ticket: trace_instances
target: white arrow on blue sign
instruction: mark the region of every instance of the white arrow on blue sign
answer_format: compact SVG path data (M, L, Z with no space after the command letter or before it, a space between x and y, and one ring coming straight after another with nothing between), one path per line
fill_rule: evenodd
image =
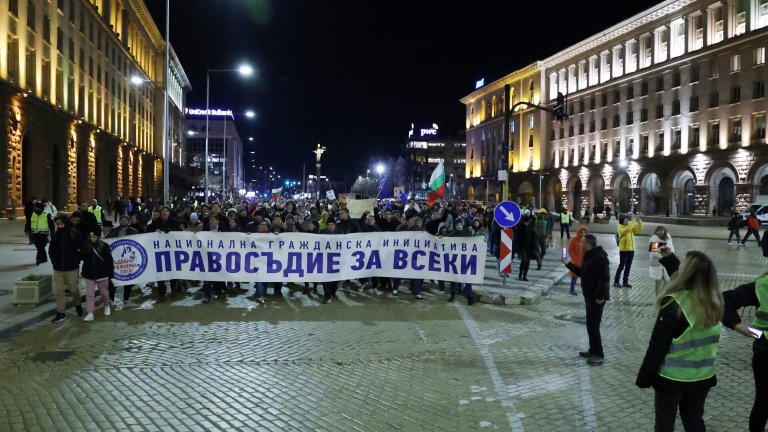
M521 215L520 207L514 202L508 201L504 201L495 206L494 215L495 220L502 228L512 228L520 221Z

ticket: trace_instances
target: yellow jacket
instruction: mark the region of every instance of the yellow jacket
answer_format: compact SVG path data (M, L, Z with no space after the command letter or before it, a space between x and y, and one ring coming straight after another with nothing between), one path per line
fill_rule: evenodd
M619 224L617 228L617 233L619 237L619 251L636 251L635 236L644 228L641 220L636 221L632 220L626 225Z

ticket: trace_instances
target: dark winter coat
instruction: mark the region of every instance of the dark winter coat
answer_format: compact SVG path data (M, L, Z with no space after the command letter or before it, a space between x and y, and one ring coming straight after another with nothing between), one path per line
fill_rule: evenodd
M584 253L581 268L570 262L567 265L569 270L581 278L582 291L585 298L590 299L602 299L606 301L610 299L609 288L610 273L608 257L606 253L601 246L597 246L589 251Z
M81 233L73 228L67 227L68 228L57 229L52 237L48 252L54 270L59 271L69 271L79 269L83 249L85 241Z
M114 265L109 244L100 240L96 243L87 242L83 252L83 262L81 274L84 279L95 280L114 277Z

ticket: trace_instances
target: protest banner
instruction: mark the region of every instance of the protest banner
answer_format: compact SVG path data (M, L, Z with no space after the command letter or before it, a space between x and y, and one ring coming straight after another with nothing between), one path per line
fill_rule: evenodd
M366 210L369 214L373 214L373 211L377 203L377 199L347 199L347 206L351 218L358 219L363 215Z
M326 191L326 198L329 200L335 200L336 198L335 192L333 190L330 190Z
M406 279L429 279L478 284L483 282L485 269L486 245L483 237L454 237L438 238L424 232L359 233L344 235L320 235L301 233L261 234L194 232L172 232L168 233L149 233L104 240L110 244L115 266L114 285L119 286L174 279L189 279L207 281L248 282L323 282L374 277L392 277Z

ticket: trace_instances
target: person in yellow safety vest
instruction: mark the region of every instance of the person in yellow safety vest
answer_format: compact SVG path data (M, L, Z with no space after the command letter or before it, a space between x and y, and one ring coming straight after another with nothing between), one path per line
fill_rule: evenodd
M103 228L103 224L104 216L103 212L102 207L98 205L97 199L91 199L91 206L87 207L87 211L95 216L97 223L99 229Z
M725 326L753 340L753 351L752 366L755 384L755 398L749 419L749 432L759 431L763 432L768 422L768 343L765 332L768 332L768 273L765 273L754 282L742 285L723 293L725 307L722 322ZM750 327L742 323L741 318L738 313L738 308L754 306L756 310Z
M44 211L44 204L38 200L33 206L33 212L28 220L25 229L26 232L30 232L33 238L33 242L37 250L36 259L36 265L48 262L46 249L49 235L53 233L55 227L52 216L48 212Z
M706 431L703 419L705 400L710 389L717 384L715 365L725 300L720 292L716 269L710 258L702 252L691 251L686 256L677 273L663 293L658 297L657 304L660 310L650 339L649 346L637 377L636 385L641 388L653 387L655 391L655 432L674 432L678 408L685 431Z
M571 216L566 208L563 208L560 213L560 221L561 243L563 239L563 234L566 233L568 241L571 238L569 229L571 224Z

